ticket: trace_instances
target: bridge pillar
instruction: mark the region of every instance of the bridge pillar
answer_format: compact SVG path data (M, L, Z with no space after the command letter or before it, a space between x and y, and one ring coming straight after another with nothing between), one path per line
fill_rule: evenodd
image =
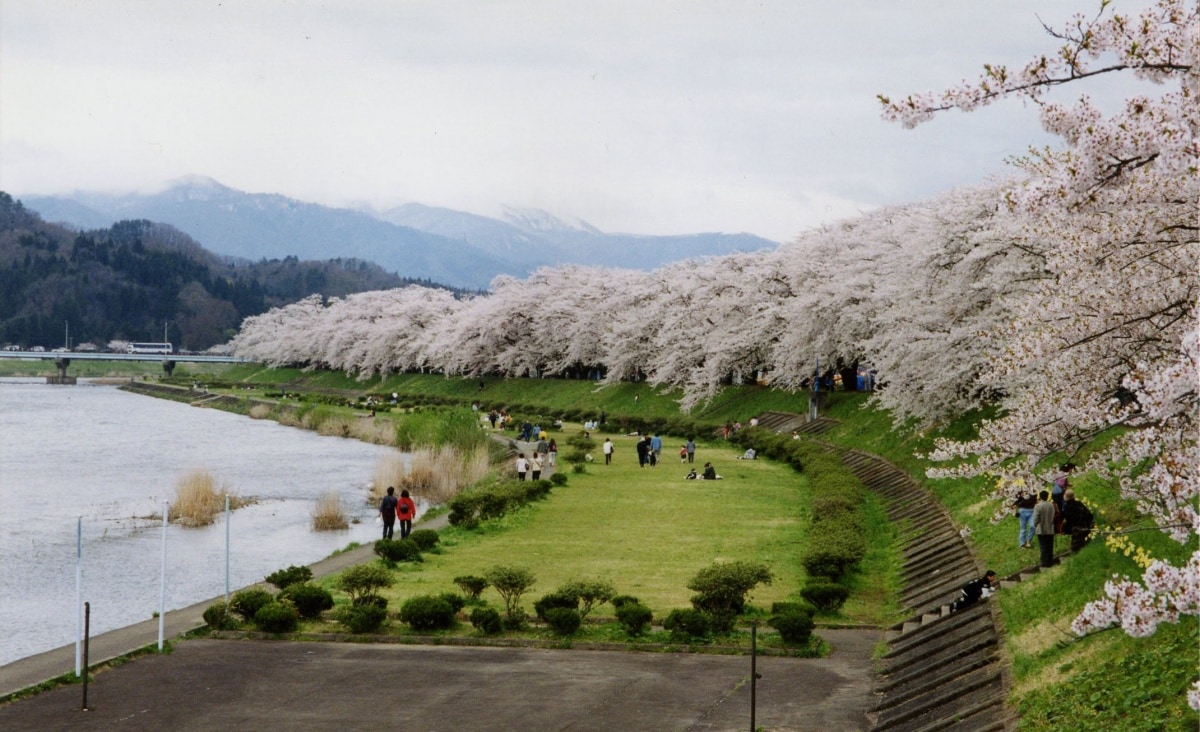
M76 377L67 375L66 371L70 363L70 359L66 358L56 358L55 364L59 370L58 376L50 376L46 377L47 384L72 385L77 383Z

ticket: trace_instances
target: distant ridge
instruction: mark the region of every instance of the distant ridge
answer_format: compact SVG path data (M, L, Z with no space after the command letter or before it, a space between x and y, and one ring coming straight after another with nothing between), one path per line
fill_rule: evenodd
M329 207L272 194L253 194L239 191L202 176L188 176L157 192L116 194L78 191L63 195L19 197L46 220L79 229L103 228L119 220L142 219L171 224L217 254L254 260L295 256L305 260L349 257L372 262L405 278L428 279L463 288L483 289L500 273L523 277L539 266L566 264L604 265L649 270L681 259L775 248L778 243L750 234L703 233L669 236L606 233L582 220L568 221L538 209L505 207L502 219L413 203L378 212Z

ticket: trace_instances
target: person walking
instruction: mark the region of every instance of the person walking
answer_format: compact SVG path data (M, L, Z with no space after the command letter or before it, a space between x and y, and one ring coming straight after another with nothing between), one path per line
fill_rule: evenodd
M398 500L394 494L394 487L389 486L386 491L386 495L381 501L379 511L383 523L382 536L383 539L393 539L394 528L397 512Z
M518 454L515 465L517 476L519 481L525 481L527 472L529 468L529 463L523 452Z
M1039 500L1034 509L1033 514L1034 530L1038 540L1040 551L1040 567L1052 567L1056 562L1054 557L1055 526L1057 511L1055 505L1050 499L1050 491L1042 490L1039 494Z
M636 444L636 450L640 468L644 468L649 460L650 448L650 438L648 435L643 438L638 440Z
M610 465L614 449L614 446L610 438L606 438L603 444L602 449L604 456L605 465Z
M1021 548L1031 549L1034 535L1033 518L1034 509L1037 503L1037 499L1033 493L1022 490L1018 492L1014 503L1019 521L1019 544Z
M663 446L662 440L659 434L655 431L650 441L650 464L652 467L656 466L661 458L662 444Z
M412 530L412 523L416 516L416 506L407 489L402 489L398 502L397 511L397 515L400 525L401 539L407 539Z
M693 437L689 436L685 445L687 456L687 461L689 464L694 463L696 445Z
M555 439L549 439L548 450L548 465L552 468L556 466L556 462L558 447Z
M542 463L539 455L535 453L530 460L530 465L531 479L535 481L540 479L542 471Z

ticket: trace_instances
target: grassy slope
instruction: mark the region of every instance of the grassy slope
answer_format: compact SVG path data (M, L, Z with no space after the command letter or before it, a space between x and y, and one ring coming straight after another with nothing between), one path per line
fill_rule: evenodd
M1003 649L1014 662L1013 700L1022 714L1021 728L1035 730L1197 730L1200 718L1187 708L1184 693L1197 674L1199 639L1195 617L1161 626L1155 636L1133 640L1116 630L1077 641L1068 634L1070 621L1087 602L1099 597L1105 580L1115 574L1136 576L1141 572L1132 559L1092 542L1078 555L1033 580L998 596L1006 636ZM742 504L737 484L723 482L709 500L700 501L686 511L671 502L692 486L650 483L635 468L613 470L617 481L600 475L601 466L592 466L590 476L576 476L554 499L510 519L476 545L462 537L461 544L406 580L474 551L481 561L508 561L518 542L540 542L520 534L550 532L552 525L575 526L539 549L547 558L534 597L556 586L559 577L593 572L576 564L582 557L601 558L599 566L611 561L612 578L621 591L638 591L611 556L616 542L588 543L589 552L564 553L583 527L606 526L624 540L619 550L636 552L646 536L632 534L634 511L659 512L647 527L650 537L675 536L680 524L688 527L688 542L711 543L713 552L738 550L773 557L791 540L798 554L804 537L784 538L789 522L786 515L726 518L733 511L757 511ZM625 384L601 390L589 381L487 379L481 395L477 380L405 375L359 383L343 374L267 370L245 365L225 370L225 378L282 384L297 379L326 387L451 396L469 403L474 397L544 406L548 415L561 408L602 408L611 414L674 414L674 397L657 394L644 385ZM1036 561L1029 551L1017 549L1015 518L990 523L995 506L986 500L984 486L976 481L931 481L924 478L925 463L913 454L928 448L931 437L894 431L886 414L860 409L864 398L858 395L835 394L828 413L843 422L825 439L881 454L927 485L960 523L971 528L975 553L984 563L1005 575ZM743 419L763 410L805 412L806 398L753 387L730 388L695 414L716 421ZM1075 482L1083 499L1094 504L1101 524L1116 527L1147 524L1114 487L1085 475ZM886 551L874 551L867 561L875 574L860 579L860 588L875 588L875 598L887 596L883 584L896 559ZM1132 535L1150 554L1180 560L1193 550L1178 546L1155 530ZM777 512L790 507L778 504L789 491L768 473L745 475L754 479L763 507L778 505ZM888 617L888 609L871 602L872 595L858 592L858 607L846 611L858 618ZM646 600L682 607L687 590L643 591ZM752 595L756 605L790 593L782 581ZM620 499L615 512L606 506L587 508L582 498L590 493ZM768 536L749 545L729 543L737 534L769 527ZM969 416L948 427L943 434L968 435L972 421ZM702 514L726 519L710 526L689 512L699 506ZM803 511L803 491L792 488L793 511ZM888 528L876 519L878 536L888 536ZM452 531L446 536L448 546L460 541ZM679 472L670 460L659 470ZM682 494L709 499L702 491ZM623 447L627 459L633 447Z

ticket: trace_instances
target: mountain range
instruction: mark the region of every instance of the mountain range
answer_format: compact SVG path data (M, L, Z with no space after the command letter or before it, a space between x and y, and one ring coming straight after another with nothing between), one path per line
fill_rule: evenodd
M272 194L252 194L229 188L209 178L192 177L178 181L161 192L116 194L91 192L21 196L23 204L46 220L81 230L104 228L123 220L148 220L171 225L216 254L253 260L290 257L313 261L341 257L372 262L407 279L426 279L458 287L484 289L500 273L523 277L540 266L572 264L614 266L650 270L681 259L774 248L778 243L750 234L703 233L669 236L606 233L583 221L570 222L538 209L505 208L501 219L412 203L378 212L324 206Z

